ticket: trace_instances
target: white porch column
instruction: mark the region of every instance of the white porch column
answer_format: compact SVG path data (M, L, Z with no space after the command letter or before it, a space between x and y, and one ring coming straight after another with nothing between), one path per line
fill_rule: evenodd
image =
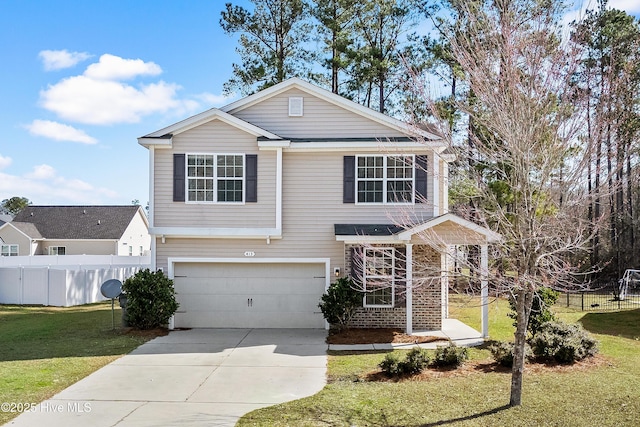
M412 299L413 277L412 279L413 269L412 254L413 244L407 242L406 247L406 304L406 334L412 334Z
M482 335L485 339L489 336L488 327L488 305L489 301L488 296L488 245L484 244L485 245L481 245L481 267L480 271L481 279L481 296L482 318Z
M433 175L432 188L433 194L432 198L433 202L433 214L435 218L441 214L440 209L440 160L438 155L434 153L432 165Z
M448 278L449 270L449 247L448 245L443 248L440 254L441 260L440 272L441 280L441 313L442 319L446 319L449 317L448 310L448 305L449 301L448 294L449 282Z

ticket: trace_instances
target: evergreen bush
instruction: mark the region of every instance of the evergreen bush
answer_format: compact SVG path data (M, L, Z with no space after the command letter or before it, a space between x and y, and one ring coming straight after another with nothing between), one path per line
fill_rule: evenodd
M544 359L557 361L559 363L570 364L598 353L598 344L596 339L594 338L578 324L569 324L562 322L549 322L542 325L531 341L531 346L535 356Z
M327 322L334 328L341 329L345 327L353 316L357 308L362 305L362 298L361 293L357 291L351 278L339 278L336 282L332 283L326 293L322 295L321 300L318 306Z
M434 366L441 367L458 367L468 360L468 349L465 347L459 347L454 343L450 341L448 346L438 346L435 352L434 359L432 363Z
M165 326L173 314L177 311L178 305L175 298L175 291L173 285L173 281L166 276L162 271L151 272L148 268L137 272L135 275L125 280L123 284L123 291L126 295L127 299L126 306L126 315L129 325L135 328L145 330Z
M408 351L404 360L400 360L396 353L388 353L379 365L382 371L389 377L408 375L414 375L420 373L429 365L430 359L427 350L416 347Z
M514 347L514 342L494 341L489 345L489 349L495 361L501 365L507 367L512 367L513 363ZM527 343L525 346L525 358L528 359L532 357L532 351L530 346Z

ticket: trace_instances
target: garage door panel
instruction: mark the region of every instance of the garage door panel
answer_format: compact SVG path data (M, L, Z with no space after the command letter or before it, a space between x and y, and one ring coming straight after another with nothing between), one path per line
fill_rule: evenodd
M202 327L277 328L281 327L316 328L324 327L324 319L319 311L318 304L325 287L325 265L306 263L274 263L270 264L250 263L179 263L174 266L174 281L177 297L180 307L175 317L175 327Z

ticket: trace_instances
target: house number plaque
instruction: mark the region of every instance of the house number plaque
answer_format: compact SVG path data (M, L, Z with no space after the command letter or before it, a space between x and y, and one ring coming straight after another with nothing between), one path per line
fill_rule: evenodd
M244 254L245 257L251 257L255 256L255 252L251 251L246 251Z

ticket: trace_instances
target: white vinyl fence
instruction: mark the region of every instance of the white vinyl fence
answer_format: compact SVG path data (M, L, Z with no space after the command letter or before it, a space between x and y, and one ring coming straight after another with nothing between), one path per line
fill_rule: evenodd
M0 267L0 304L38 305L61 306L65 307L97 302L105 300L100 291L101 284L110 279L117 279L124 281L141 269L149 268L151 264L123 265L100 265L94 264L95 259L87 259L85 263L81 263L71 266L54 265L46 266L30 266ZM0 257L1 258L42 258L38 257ZM146 258L144 257L112 257L116 258Z

